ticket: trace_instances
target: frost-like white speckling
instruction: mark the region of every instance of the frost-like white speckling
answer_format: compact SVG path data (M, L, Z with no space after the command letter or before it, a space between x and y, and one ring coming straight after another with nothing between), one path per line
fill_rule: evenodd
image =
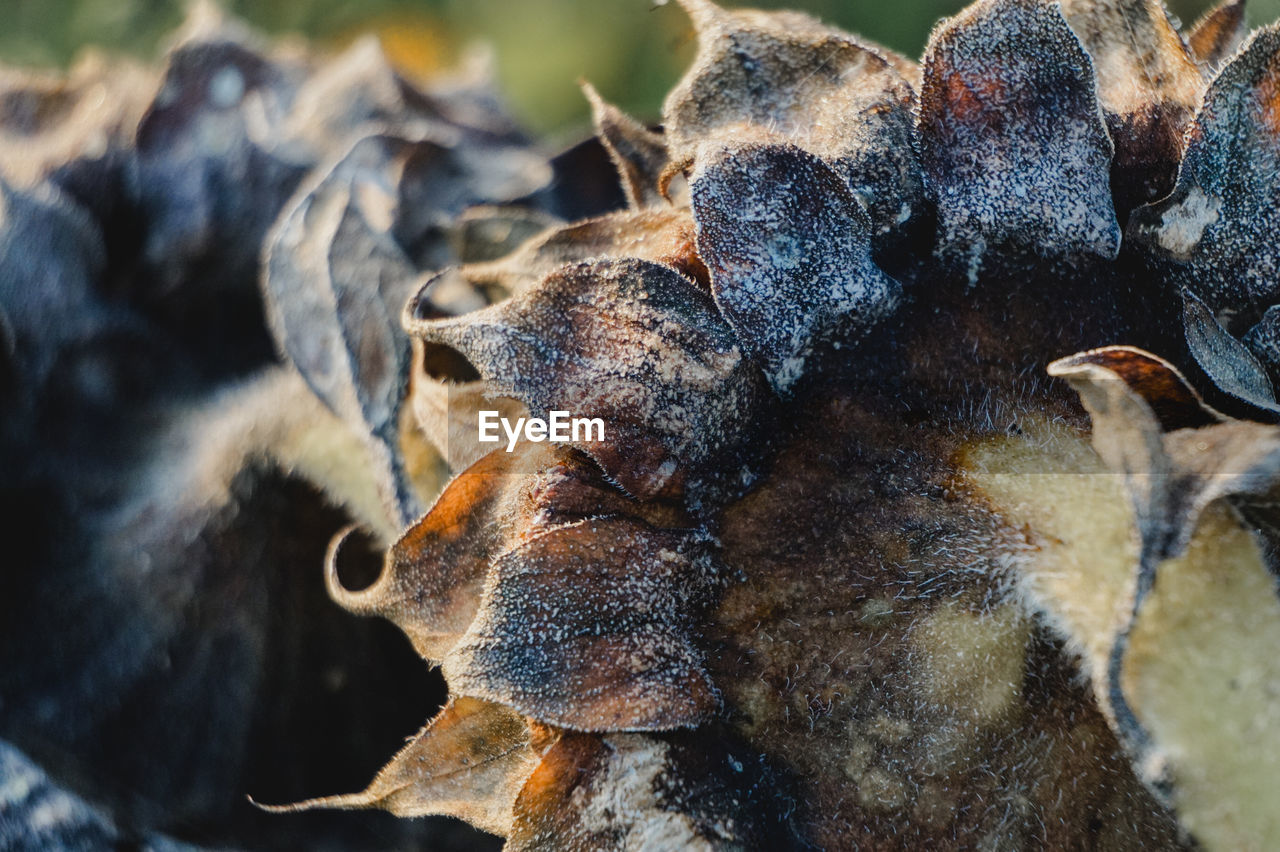
M1160 202L1135 210L1129 225L1129 238L1150 245L1157 254L1171 254L1177 262L1169 266L1173 284L1190 288L1202 297L1213 312L1244 312L1258 319L1265 307L1280 300L1280 249L1275 238L1280 229L1280 56L1280 24L1259 30L1213 81L1188 133L1188 146L1174 192Z
M1057 258L1091 255L1114 259L1119 250L1120 231L1111 198L1109 172L1113 149L1097 99L1092 63L1056 6L1032 0L981 0L937 28L926 51L921 98L920 133L927 191L938 204L940 257L973 262L973 246L1004 247Z
M712 140L721 144L793 144L825 160L868 206L876 234L888 233L920 208L923 190L913 124L914 94L906 78L915 76L911 62L799 13L722 9L707 0L683 0L699 34L699 51L693 66L664 103L663 119L672 160L677 163L694 163L698 149Z
M839 176L818 157L793 146L749 146L702 150L691 182L698 250L710 270L715 302L747 349L760 360L775 391L784 397L792 393L814 348L834 336L862 333L897 307L902 287L874 265L870 256L870 218Z

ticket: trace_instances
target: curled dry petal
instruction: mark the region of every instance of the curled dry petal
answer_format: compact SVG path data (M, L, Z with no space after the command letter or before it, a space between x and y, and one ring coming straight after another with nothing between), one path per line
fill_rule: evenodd
M602 481L592 462L574 451L553 445L522 442L512 454L499 449L484 456L450 482L428 512L404 533L387 552L382 573L370 587L355 592L344 587L338 574L335 543L326 569L330 597L352 613L385 617L403 630L424 660L441 663L472 623L493 561L540 531L587 517L628 512L663 526L677 526L684 522L683 515L657 503L639 507Z
M1141 204L1163 197L1172 189L1182 151L1183 132L1199 104L1204 88L1203 77L1159 0L1063 0L1062 13L1091 56L1097 74L1098 94L1116 150L1110 175L1117 208L1122 214Z
M337 572L335 542L328 561L326 576L330 597L349 611L364 615L379 615L395 623L408 636L416 651L426 660L439 663L473 620L490 561L502 543L502 530L497 523L510 501L509 459L496 453L486 456L450 482L430 510L387 551L381 576L369 588L354 592L343 587Z
M419 513L417 499L404 468L398 445L400 411L409 379L410 345L398 322L400 308L415 277L414 269L391 233L395 188L386 185L386 164L412 155L413 143L387 137L371 137L358 143L337 167L282 215L268 242L263 285L267 314L277 343L325 404L360 434L368 434L378 449L388 509L402 526Z
M718 706L718 697L690 635L695 611L706 603L713 579L703 543L687 530L655 529L642 521L620 517L591 518L542 532L496 558L475 621L444 662L444 675L454 690L506 704L540 721L565 728L588 731L663 730L694 725L706 719Z
M583 90L591 104L595 131L617 169L630 207L635 210L664 206L668 203L659 189L659 181L669 162L666 144L661 134L650 130L611 104L605 102L591 85L584 83Z
M492 395L508 395L526 404L535 416L546 417L551 410L569 411L574 417L599 418L604 421L604 441L580 439L573 444L595 459L610 478L641 499L680 491L686 482L703 482L710 473L730 467L751 435L768 393L762 378L740 351L735 335L718 314L709 294L668 266L638 259L603 259L561 267L536 286L503 303L458 318L423 320L420 298L406 308L406 326L427 343L457 349L489 385Z
M553 229L525 243L520 249L501 259L449 268L427 279L417 297L414 310L418 319L461 315L526 290L563 265L607 256L649 259L670 266L698 282L708 282L709 275L695 249L694 223L688 209L667 208L618 212ZM421 369L415 372L412 391L414 411L424 432L454 470L461 470L493 447L477 441L477 422L479 410L497 410L510 419L528 413L516 401L498 398L450 348L419 342Z
M1223 0L1195 23L1187 39L1188 47L1196 60L1211 71L1216 72L1223 62L1237 50L1248 34L1244 0Z
M972 281L989 250L1001 246L1052 257L1096 256L1113 259L1119 250L1120 232L1110 194L1108 177L1113 149L1097 101L1092 64L1056 6L1033 0L980 0L935 30L926 52L921 97L920 132L925 175L931 196L938 202L939 254L967 264Z
M514 803L521 788L541 760L530 744L530 731L523 717L505 707L469 697L455 697L381 770L368 788L359 793L324 797L282 806L259 806L278 814L321 808L348 809L378 808L402 817L445 815L461 818L489 832L505 835L512 829Z
M1210 425L1226 418L1208 406L1180 372L1166 360L1143 350L1127 346L1109 346L1077 354L1070 359L1074 367L1083 369L1086 365L1114 375L1146 403L1164 431Z
M694 221L687 209L665 208L611 213L560 227L547 229L539 236L526 242L513 252L499 259L444 270L426 282L418 298L419 312L428 311L423 317L455 315L460 311L451 310L442 296L469 289L480 293L487 301L497 301L530 288L561 266L597 258L632 258L650 260L670 266L696 281L707 282L708 274L695 249Z
M685 0L684 5L699 33L699 51L691 70L668 96L663 111L665 134L674 164L694 163L699 148L710 141L720 144L736 142L792 143L827 161L869 209L876 234L883 234L917 213L923 193L912 118L914 97L910 86L883 51L800 14L725 10L705 0Z
M1188 133L1187 149L1175 189L1166 199L1134 211L1129 228L1130 237L1148 245L1159 255L1169 258L1168 272L1173 284L1188 288L1201 297L1215 314L1242 314L1255 323L1268 306L1280 302L1280 250L1274 237L1280 225L1280 24L1259 30L1213 81Z
M796 147L752 145L702 153L692 179L692 202L698 227L697 250L709 266L715 302L744 345L761 362L776 393L789 396L815 349L824 339L861 333L890 313L898 303L902 287L873 264L870 254L870 220L843 180L819 158Z
M1280 675L1271 646L1280 639L1280 605L1258 544L1229 509L1239 499L1273 494L1280 479L1280 428L1237 420L1166 432L1142 394L1153 382L1129 383L1124 372L1107 366L1116 353L1105 350L1056 361L1049 371L1069 380L1094 420L1093 444L1108 468L1120 474L1137 532L1136 553L1123 547L1106 559L1118 563L1127 559L1136 579L1131 583L1114 576L1075 580L1068 575L1045 586L1057 589L1043 603L1085 650L1095 686L1146 781L1175 804L1185 826L1208 845L1226 848L1264 848L1280 834L1271 803L1254 789L1270 771L1270 757L1280 732L1268 686ZM1116 620L1090 618L1071 603L1075 594L1111 611ZM1091 590L1070 587L1080 582L1096 584Z

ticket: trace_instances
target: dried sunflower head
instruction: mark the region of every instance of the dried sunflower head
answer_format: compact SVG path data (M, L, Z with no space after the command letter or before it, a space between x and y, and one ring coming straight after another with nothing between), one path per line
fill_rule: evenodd
M214 176L253 163L281 175L304 163L269 215L223 222L263 246L262 293L276 346L305 384L294 388L347 436L335 454L359 462L325 481L358 519L393 541L373 584L349 589L331 546L326 585L347 611L391 619L448 682L449 702L364 790L277 809L382 808L399 815L450 814L506 838L510 849L719 848L1270 848L1280 842L1272 756L1280 745L1275 487L1280 457L1280 314L1272 233L1280 216L1280 28L1244 32L1242 5L1228 2L1182 33L1156 1L981 0L936 27L920 65L800 14L722 9L707 0L681 0L700 39L694 65L666 99L659 131L627 117L590 88L599 148L614 163L625 207L558 219L596 192L589 170L541 161L504 130L438 115L385 74L334 74L309 100L280 68L238 71L245 93L286 104L269 134L253 135L263 111L188 115L186 98L154 105L143 120ZM602 432L545 444L532 432L492 451L477 430L483 411L526 420L564 411L602 423ZM171 217L163 263L188 261L230 233ZM377 123L329 149L327 128ZM428 510L433 467L451 476ZM236 142L208 159L210 134ZM211 95L233 88L190 72Z
M1210 846L1263 848L1280 836L1264 794L1271 771L1258 745L1280 734L1266 637L1279 628L1269 516L1275 434L1274 246L1280 30L1244 34L1242 6L1229 2L1181 34L1158 3L981 0L936 28L920 65L799 14L740 11L684 0L700 40L696 62L666 100L660 132L629 119L588 87L599 137L616 165L630 209L541 234L506 258L441 272L408 303L404 325L420 342L414 388L429 440L463 440L466 469L391 551L379 582L363 592L332 591L349 608L391 615L443 671L471 721L487 713L484 774L456 741L455 702L363 794L308 803L461 814L508 835L511 849L791 843L838 847ZM464 429L501 397L535 417L563 408L604 419L606 440L483 455ZM1050 366L1077 388L1092 419L1097 457L1087 446L1088 420ZM1208 404L1170 363L1193 369ZM753 797L762 782L776 791L766 808Z

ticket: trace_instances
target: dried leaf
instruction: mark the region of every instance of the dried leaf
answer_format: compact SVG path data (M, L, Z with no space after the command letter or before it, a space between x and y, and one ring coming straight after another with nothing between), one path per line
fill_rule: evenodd
M450 229L451 244L454 255L464 264L496 260L511 253L539 234L564 223L544 211L518 205L477 205L466 210L457 218Z
M17 412L59 398L78 398L109 408L122 403L122 392L115 380L118 366L129 363L139 348L143 357L154 357L156 348L145 341L135 319L100 296L98 288L106 267L106 253L101 233L83 209L47 183L22 191L0 179L0 311L4 316L4 353L0 358L12 372L16 395L7 400L6 413L16 416Z
M692 178L692 202L698 227L697 250L710 268L714 301L745 346L761 362L776 393L789 397L818 345L860 334L892 312L898 303L902 287L873 264L870 254L870 220L842 179L819 158L793 146L748 146L702 154Z
M568 849L590 852L619 849L791 849L799 844L782 829L777 783L756 757L728 747L713 734L662 737L624 734L604 737L568 733L549 749L515 803L515 821L506 847L513 852L547 852Z
M1270 644L1280 639L1280 604L1255 540L1237 523L1223 498L1254 497L1274 492L1280 475L1280 428L1237 420L1165 433L1142 397L1118 374L1079 355L1053 364L1050 371L1071 381L1094 420L1094 447L1108 467L1121 474L1137 531L1138 547L1133 556L1136 583L1107 579L1104 594L1120 625L1114 636L1074 635L1086 648L1094 681L1147 783L1173 801L1186 827L1207 843L1225 848L1268 848L1280 837L1280 828L1268 799L1253 790L1272 770L1264 743L1280 740L1280 723L1266 685L1279 676ZM1071 627L1074 623L1069 600L1052 599L1047 603Z
M1195 390L1172 364L1146 351L1128 346L1111 346L1073 355L1073 363L1078 366L1091 365L1114 375L1147 404L1165 431L1209 425L1225 419L1222 415L1207 406Z
M706 282L709 276L696 251L694 222L689 210L666 208L617 212L547 230L540 236L526 242L506 257L444 270L426 282L419 300L420 311L433 311L442 316L461 313L440 297L472 290L488 301L497 301L530 288L561 266L597 258L631 258L649 260L670 266L695 281Z
M216 34L182 44L170 54L159 93L137 126L136 193L148 225L143 253L161 294L184 286L189 290L192 271L206 265L219 270L208 286L221 289L237 286L252 275L264 234L305 173L308 163L276 154L276 140L303 71L295 66L278 64L249 45Z
M158 82L152 72L132 62L91 52L79 59L65 75L41 75L0 69L0 175L17 185L30 187L65 170L91 162L102 168L127 145Z
M510 511L512 478L508 476L513 461L507 454L496 452L484 457L451 481L425 516L412 525L387 552L382 573L371 586L355 592L344 587L337 573L336 542L332 546L325 573L330 597L350 612L363 615L377 615L394 622L407 636L423 659L439 664L473 620L491 560L503 545L504 531L497 521Z
M669 162L668 152L662 135L646 128L614 106L605 102L590 84L584 83L582 87L592 107L595 132L617 168L629 206L634 210L666 206L670 203L658 189L660 179Z
M1205 86L1203 77L1168 17L1160 0L1063 0L1062 13L1091 56L1097 73L1098 94L1116 150L1111 169L1111 185L1117 208L1122 215L1140 205L1163 197L1172 189L1181 157L1183 133L1199 103Z
M523 717L504 707L469 697L456 697L382 769L367 789L359 793L324 797L287 805L258 807L273 813L289 813L322 808L345 809L380 808L401 817L445 815L461 818L486 831L505 836L512 828L514 802L522 786L541 760L530 744L530 733Z
M1188 288L1200 296L1215 314L1243 314L1256 322L1266 308L1280 301L1280 253L1273 236L1280 225L1280 114L1280 24L1258 30L1241 51L1224 67L1210 87L1189 131L1187 148L1175 190L1168 198L1134 211L1128 231L1130 238L1148 245L1157 256L1169 258L1166 273L1172 284Z
M415 350L422 353L414 358L418 367L412 376L411 395L413 412L422 434L453 472L464 470L495 449L493 443L480 441L478 427L480 411L497 411L499 417L514 423L519 418L529 416L528 408L512 399L491 395L484 381L472 381L469 366L465 370L467 380L460 381L451 371L459 368L457 353L445 347L428 347L415 340Z
M700 147L709 143L716 147L747 142L795 145L825 160L869 209L876 235L886 234L919 212L923 192L913 126L914 94L891 61L876 48L800 14L724 10L707 0L682 0L699 33L699 51L692 68L668 96L663 109L665 135L673 164L694 164Z
M566 410L575 417L600 418L604 423L604 441L583 440L572 443L597 461L610 478L641 499L680 491L686 482L701 482L714 471L724 472L747 441L768 391L739 348L734 334L719 316L709 295L669 267L637 259L604 259L561 267L536 286L498 305L454 319L422 319L420 299L406 309L406 327L429 343L457 349L489 385L491 395L510 396L526 404L535 416L547 417L550 410Z
M331 598L352 613L385 617L404 631L422 658L439 664L471 624L494 559L540 531L589 517L626 511L663 525L678 525L683 519L661 506L637 507L601 479L598 471L585 456L556 445L521 442L515 452L491 451L449 482L430 510L401 536L386 553L382 573L372 585L356 592L343 587L335 561L340 540L332 543L325 576Z
M1203 303L1189 291L1183 290L1183 323L1188 347L1196 361L1218 388L1264 412L1280 414L1274 390L1265 370L1246 345L1229 334L1218 322Z
M1120 232L1111 198L1108 176L1113 149L1098 106L1092 64L1056 6L1032 0L980 0L935 30L925 54L920 122L922 157L927 186L939 209L939 255L966 265L972 282L989 252L1000 246L1053 258L1074 258L1085 254L1114 259L1119 249Z
M1248 27L1245 12L1245 0L1224 0L1204 14L1193 26L1187 38L1188 47L1196 61L1215 73L1224 61L1237 51L1248 35Z
M496 558L475 621L444 662L444 674L454 690L506 704L544 723L584 731L661 730L697 725L717 709L718 697L690 635L694 611L706 603L713 579L703 543L688 531L657 529L635 519L593 518L543 531Z
M373 137L360 141L340 163L284 213L268 241L263 288L272 331L281 348L326 405L360 434L367 434L377 447L382 483L391 516L403 525L420 512L399 451L399 417L407 389L411 344L398 325L400 309L416 276L413 268L390 232L395 189L386 185L388 165L412 155L415 144L389 137Z

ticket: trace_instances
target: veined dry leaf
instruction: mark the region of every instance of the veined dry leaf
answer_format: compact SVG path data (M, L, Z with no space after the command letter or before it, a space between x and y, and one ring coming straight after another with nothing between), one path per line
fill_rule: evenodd
M323 808L348 809L378 808L403 817L446 815L463 819L485 830L505 836L512 828L513 806L519 791L542 758L530 745L530 732L524 718L506 707L473 698L456 697L381 770L368 788L359 793L324 797L288 805L259 807L276 814Z
M694 613L707 603L716 579L703 540L689 530L656 529L639 520L620 517L592 517L534 534L494 560L475 621L443 662L444 675L454 690L505 704L544 723L581 731L658 730L691 727L707 719L718 706L718 696L689 630Z
M420 511L399 450L399 419L408 384L410 346L398 323L400 308L415 278L414 270L390 232L395 189L386 185L385 163L412 155L413 143L387 137L363 139L322 181L302 195L280 220L268 242L263 288L272 330L281 348L325 404L357 432L368 436L376 447L389 514L403 526Z
M1230 335L1197 297L1189 291L1183 290L1183 323L1187 343L1193 357L1217 387L1234 397L1249 404L1263 413L1273 415L1280 414L1272 384L1265 370L1244 343Z
M892 312L899 302L901 287L871 261L871 221L843 180L819 158L795 147L746 145L702 152L691 180L693 210L698 230L697 249L711 271L711 288L716 304L747 350L760 360L775 392L789 397L818 348L833 339L839 342L862 333Z
M937 201L940 233L935 252L968 268L971 283L996 247L1054 258L1116 257L1121 234L1111 199L1108 176L1114 148L1103 121L1096 93L1092 64L1057 7L1037 0L980 0L936 28L925 54L919 123L925 177L930 196Z
M1187 38L1188 47L1195 59L1209 70L1216 73L1223 61L1235 53L1248 35L1245 5L1245 0L1223 0L1219 4L1207 12L1193 26Z
M750 143L795 145L825 160L870 211L874 234L883 236L919 212L923 191L912 117L915 100L911 87L885 52L800 14L721 9L708 0L682 0L698 31L699 51L693 66L666 99L663 110L665 138L674 168L695 163L701 146Z
M643 499L680 492L687 482L701 483L714 471L724 471L751 436L753 413L762 409L768 393L762 378L743 355L730 328L720 318L709 295L670 267L640 259L603 259L561 267L536 286L500 304L454 319L422 319L418 301L406 308L406 327L428 343L457 349L488 384L491 394L517 398L539 417L554 409L572 411L575 417L600 418L604 423L604 440L575 442L629 493Z
M1116 150L1111 167L1111 184L1116 206L1122 216L1136 206L1164 197L1172 188L1181 156L1183 132L1200 102L1206 84L1180 35L1173 27L1160 0L1062 0L1062 13L1092 58L1097 77L1098 94Z
M1258 30L1213 81L1188 133L1188 144L1175 189L1168 198L1134 211L1128 231L1130 238L1147 244L1158 257L1168 257L1167 272L1172 283L1197 293L1215 314L1242 314L1256 323L1266 308L1280 300L1280 252L1273 237L1280 223L1280 110L1280 24Z

